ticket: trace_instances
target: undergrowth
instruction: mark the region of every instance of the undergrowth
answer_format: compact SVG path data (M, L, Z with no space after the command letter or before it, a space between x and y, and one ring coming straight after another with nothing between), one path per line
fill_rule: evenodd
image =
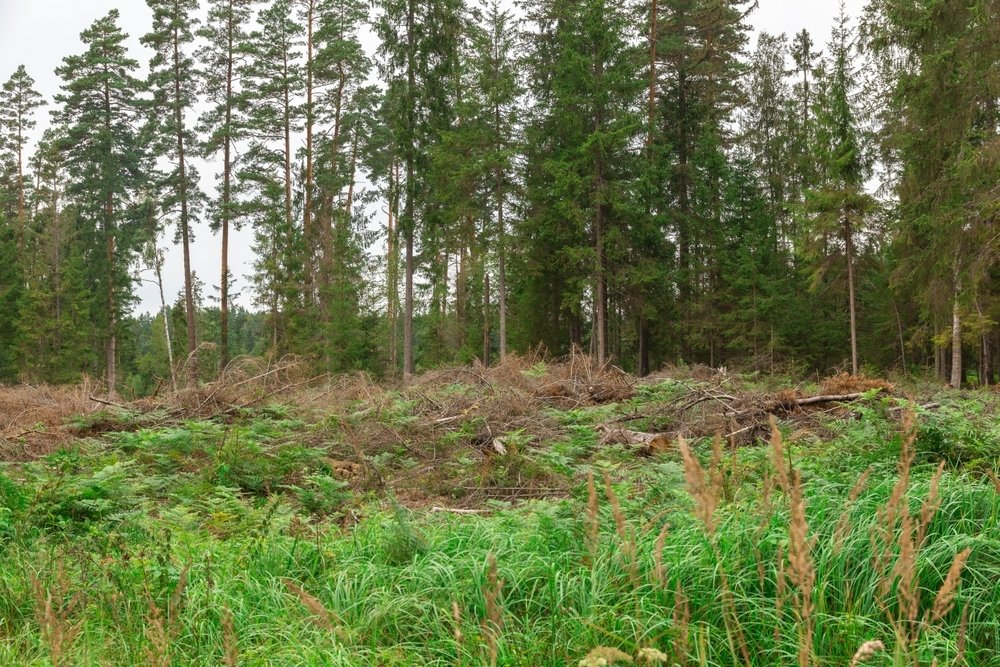
M44 458L0 471L0 665L599 665L631 663L677 665L1000 665L1000 497L993 473L1000 447L989 395L976 396L904 419L874 398L847 419L830 418L819 433L776 427L769 442L732 449L705 439L648 457L624 445L601 444L593 426L620 417L642 425L656 424L654 405L675 400L678 383L637 386L635 397L613 405L553 409L548 416L561 429L543 442L518 429L498 434L505 453L475 450L492 446L474 412L434 442L415 441L420 401L395 395L380 410L351 404L342 415L313 420L284 407L221 421L190 421L152 426L133 414L117 433L81 427L88 435ZM436 511L443 498L465 498L468 479L489 488L554 486L551 498L485 496L466 513ZM389 430L389 444L364 442L362 434ZM419 484L438 490L420 499L407 490ZM439 400L462 395L464 387L450 383Z

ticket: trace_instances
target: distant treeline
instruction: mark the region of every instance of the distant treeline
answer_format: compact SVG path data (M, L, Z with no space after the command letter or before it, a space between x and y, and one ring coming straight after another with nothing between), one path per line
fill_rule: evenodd
M996 222L1000 205L1000 2L996 0L871 0L860 17L838 16L827 43L818 45L805 29L793 36L750 33L750 0L524 0L514 7L497 0L146 0L153 17L140 52L129 52L116 10L93 22L57 70L63 86L53 100L43 99L23 66L2 86L0 117L0 379L69 382L85 373L144 392L171 367L183 369L182 383L208 378L238 354L303 354L329 372L363 368L385 375L541 347L556 355L576 345L639 373L675 361L762 368L931 368L957 386L973 368L979 381L995 377L1000 344ZM161 270L167 240L181 245L185 280L178 306L166 294L158 318L132 316L137 269ZM252 228L254 314L234 308L228 254L231 231ZM217 243L222 269L218 276L195 275L190 249ZM45 104L51 112L41 142L29 142ZM210 168L217 187L203 192L197 167ZM148 75L138 78L138 58L148 59ZM376 37L375 50L366 50L361 35Z

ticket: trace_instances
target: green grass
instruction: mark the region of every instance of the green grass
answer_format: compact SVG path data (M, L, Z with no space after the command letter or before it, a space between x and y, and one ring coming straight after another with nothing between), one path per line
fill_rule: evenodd
M350 486L328 467L321 447L337 420L315 425L288 417L287 411L247 416L233 424L194 422L88 438L33 464L3 470L0 485L0 665L52 665L52 629L80 628L66 647L65 665L150 665L151 604L164 611L174 665L224 665L223 610L231 610L240 665L489 665L489 558L494 555L500 586L497 665L576 665L596 646L612 647L633 656L644 648L657 648L678 665L742 665L741 635L753 665L796 665L801 628L790 589L779 614L779 553L788 554L789 502L777 491L769 509L762 501L762 480L771 466L767 446L745 448L726 455L717 531L710 538L694 515L679 456L639 459L625 447L598 447L590 425L675 395L668 383L646 390L628 404L558 413L565 437L539 446L517 446L505 466L562 477L570 491L569 498L485 505L489 514L459 515L401 508L388 492ZM879 638L887 648L866 665L1000 665L1000 497L983 471L993 469L1000 446L989 397L982 395L922 416L907 500L917 515L939 460L949 465L940 482L941 502L916 561L921 617L930 608L957 551L971 549L952 610L939 623L921 625L918 638L905 647L892 623L898 612L895 586L880 597L881 574L874 566L879 513L892 493L900 444L896 423L876 401L856 420L828 423L826 436L787 442L791 458L802 473L815 572L813 665L847 665L862 642ZM587 472L610 475L626 520L626 542L634 543L635 565L631 565L606 496L599 494L600 542L592 555L587 543ZM330 615L317 618L286 584L289 579L320 601ZM846 498L859 474L871 467L870 483L853 505ZM416 406L401 400L385 418L408 424ZM852 528L838 549L833 535L846 506ZM662 550L663 582L657 578L656 539L664 523L669 524ZM481 461L456 455L449 465L474 469ZM711 443L702 442L694 450L707 466ZM48 591L54 611L40 620ZM688 601L687 619L677 598L678 588Z

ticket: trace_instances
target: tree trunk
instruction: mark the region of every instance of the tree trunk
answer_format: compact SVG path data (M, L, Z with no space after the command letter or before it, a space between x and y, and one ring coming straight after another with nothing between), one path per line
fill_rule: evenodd
M638 376L644 377L648 376L650 372L650 364L648 339L649 335L648 328L648 321L645 315L640 315L638 327L638 355L639 359L638 368Z
M902 369L904 373L907 371L907 367L903 329L899 312L895 299L893 299L893 305L897 326L900 347L901 361Z
M230 0L228 8L227 35L227 61L224 144L223 185L221 219L221 265L220 290L220 372L224 371L228 365L230 356L229 345L229 260L228 262L230 214L232 190L232 156L231 152L232 114L234 70L233 66L234 52L234 10L233 0Z
M950 382L951 386L956 389L961 388L962 380L962 334L959 297L960 291L960 283L956 282L956 287L953 304L952 315L952 358Z
M487 272L484 276L484 291L483 314L483 352L482 361L484 365L488 367L491 362L490 356L491 348L490 323L490 284L489 275Z
M989 337L985 332L981 337L980 362L978 375L979 385L985 387L991 385L990 372L990 360Z
M196 319L193 295L193 284L191 270L189 218L187 183L181 90L180 57L178 29L174 27L173 32L174 81L174 117L177 133L178 167L179 179L180 219L183 249L185 302L187 333L187 349L188 353L187 366L187 384L193 387L197 381L198 373Z
M413 351L413 318L414 296L413 288L414 268L414 238L413 229L409 228L405 234L406 245L405 270L404 321L404 356L404 379L412 376L415 370Z
M398 208L399 166L395 159L390 166L390 177L388 212L387 265L387 319L389 338L389 367L391 376L395 376L398 370L397 366L398 358L397 319L398 299Z
M414 263L415 201L415 126L416 83L415 68L415 0L407 0L407 91L408 101L407 116L408 144L405 148L406 176L405 227L406 250L404 324L404 379L411 377L415 370L413 350L413 323L414 295L413 291Z
M312 234L314 162L314 143L313 139L314 107L313 99L314 91L314 38L315 0L307 0L306 33L307 31L306 80L305 137L306 141L304 197L303 206L304 272L304 289L305 303L310 304L313 299L313 241Z
M497 297L499 313L499 352L501 361L505 360L507 353L507 315L506 292L506 253L505 248L506 240L504 227L502 195L499 200L498 214L499 222L498 257L498 293Z
M606 279L604 267L603 232L602 205L598 205L596 209L595 224L595 246L597 258L596 275L596 320L595 325L597 362L599 366L604 366L607 360L607 306Z
M17 125L17 136L16 140L17 162L18 204L17 246L20 258L24 259L26 227L26 199L23 168L23 146L24 142L23 133L23 120L18 116Z
M498 324L499 348L500 361L505 360L507 353L507 315L506 292L506 236L504 210L503 175L501 170L498 166L495 173L495 195L497 211L497 244L498 266L498 292L497 296L499 320ZM498 134L500 126L500 112L498 104L494 109L495 121Z
M108 264L108 275L109 285L107 299L107 303L109 322L109 334L106 346L106 372L109 395L116 395L117 375L116 371L117 343L116 335L117 321L115 310L116 306L115 272L114 268L115 254L115 243L110 221L113 210L111 195L108 195L107 213L109 217L106 245L106 257Z
M161 303L161 311L164 321L164 330L166 343L168 363L171 377L171 385L174 393L178 392L178 386L172 346L172 339L169 320L170 314L165 299L162 276L162 258L159 252L155 247L155 240L154 243L154 262Z
M852 375L857 376L859 372L856 318L856 305L854 263L854 247L853 234L849 218L845 215L843 221L843 230L846 254L848 283L849 305L850 333L851 355Z
M105 212L104 231L106 239L106 250L108 289L106 304L108 312L108 337L105 348L106 377L109 395L116 395L117 371L116 367L117 347L116 331L117 327L116 308L116 290L115 251L114 194L109 190L105 196ZM103 88L105 119L105 131L110 133L112 129L111 120L111 93L106 81Z
M600 142L596 142L597 150L595 157L595 173L593 191L595 202L594 237L596 257L596 319L595 323L597 348L596 353L598 366L603 367L607 361L608 353L607 298L606 285L604 243L604 214L603 191L604 187L603 154ZM600 132L603 126L603 107L599 104L595 110L595 133ZM597 60L595 78L599 82L603 80L604 63L599 54L595 54Z

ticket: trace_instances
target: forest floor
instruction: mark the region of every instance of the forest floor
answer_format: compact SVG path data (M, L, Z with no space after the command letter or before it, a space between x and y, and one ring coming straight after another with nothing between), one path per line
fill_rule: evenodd
M218 383L180 394L129 402L102 398L92 388L0 387L0 664L7 665L752 665L1000 665L1000 486L995 473L1000 453L1000 396L988 390L952 391L935 384L838 376L816 382L679 367L639 380L615 368L595 369L585 356L555 362L515 357L491 369L477 366L426 372L404 387L378 384L363 376L311 379L294 360L236 366Z

